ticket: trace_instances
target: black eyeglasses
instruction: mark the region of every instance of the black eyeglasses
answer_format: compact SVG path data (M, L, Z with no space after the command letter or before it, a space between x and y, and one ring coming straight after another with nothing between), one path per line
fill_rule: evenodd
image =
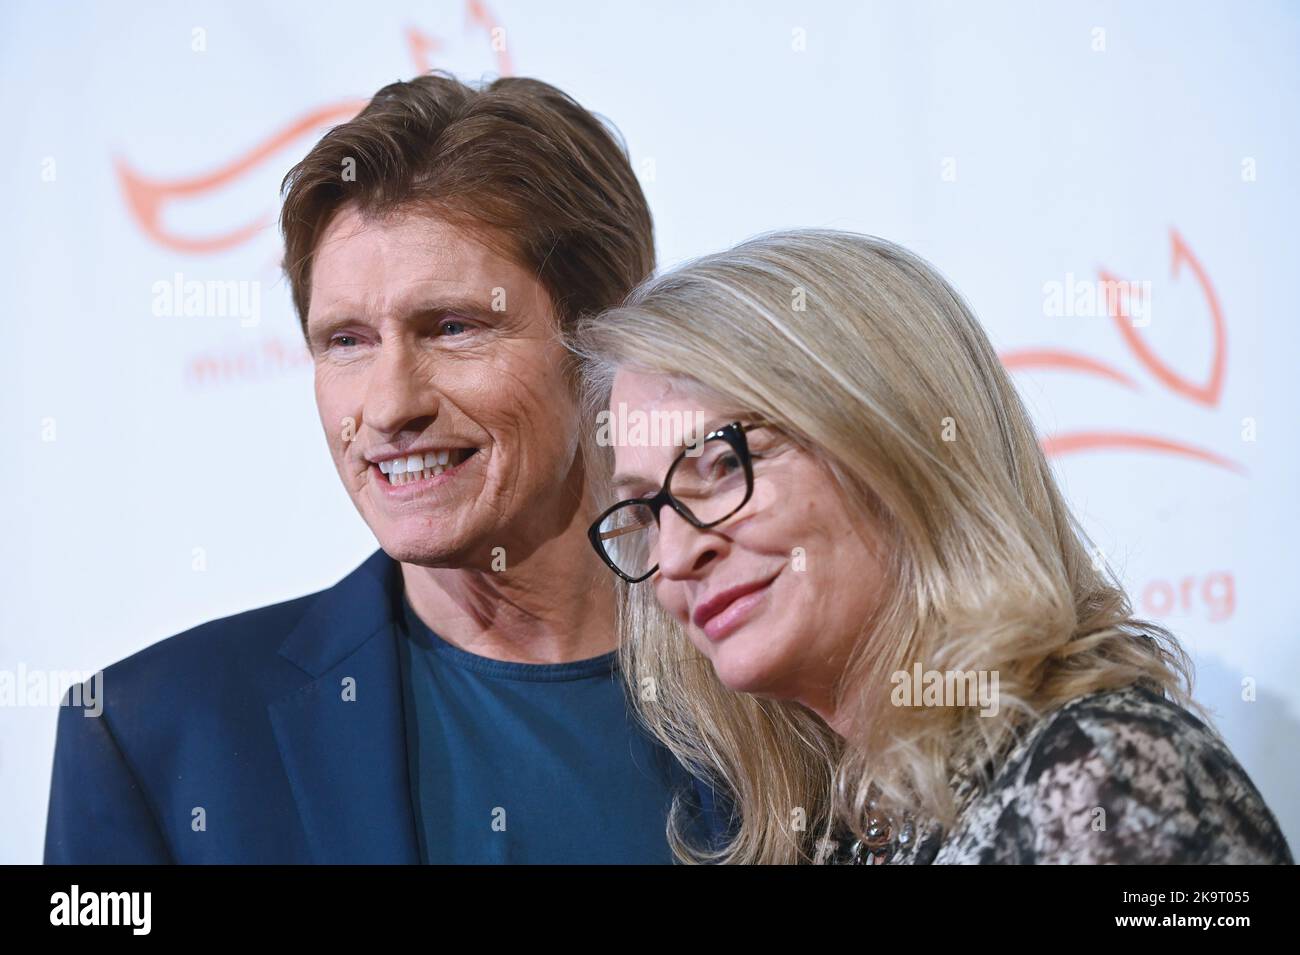
M744 425L734 422L706 435L699 445L699 453L691 455L692 448L686 449L674 460L659 491L651 497L624 500L608 508L589 528L588 537L599 556L617 574L630 583L644 581L658 569L658 563L647 567L657 536L660 511L665 504L696 528L706 529L724 521L736 513L753 495L752 458L745 435L748 431L769 426L765 421Z

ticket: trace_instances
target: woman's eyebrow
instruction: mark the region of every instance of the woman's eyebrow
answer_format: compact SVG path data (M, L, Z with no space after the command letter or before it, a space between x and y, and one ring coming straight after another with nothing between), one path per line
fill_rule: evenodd
M736 421L745 421L745 414L734 413L718 413L704 419L704 424L697 430L693 429L683 436L683 442L674 450L679 451L690 448L696 440L700 440L717 430ZM615 475L611 481L611 486L616 489L621 489L639 484L648 485L654 483L640 475L625 473Z
M743 422L746 419L744 415L732 413L718 414L705 419L705 422L700 433L701 438L739 420Z
M612 480L612 486L617 489L621 489L639 484L644 484L649 483L642 476L633 474L622 474L614 476Z

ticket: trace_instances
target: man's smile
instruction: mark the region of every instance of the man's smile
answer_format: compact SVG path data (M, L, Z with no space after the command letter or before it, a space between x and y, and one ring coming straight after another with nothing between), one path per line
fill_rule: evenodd
M370 465L368 475L385 499L397 501L407 500L429 492L435 492L455 482L485 456L477 453L477 448L445 449L384 460Z

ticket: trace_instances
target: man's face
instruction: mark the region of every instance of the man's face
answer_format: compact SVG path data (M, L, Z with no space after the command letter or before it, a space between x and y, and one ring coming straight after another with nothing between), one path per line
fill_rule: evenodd
M429 566L489 566L502 555L508 565L525 558L535 544L565 527L582 493L575 402L561 372L566 353L558 338L549 295L532 273L487 248L470 230L418 212L373 222L345 207L324 232L314 260L307 334L315 365L315 398L336 468L356 506L386 552L397 560ZM420 465L394 478L391 460L400 454L401 466Z

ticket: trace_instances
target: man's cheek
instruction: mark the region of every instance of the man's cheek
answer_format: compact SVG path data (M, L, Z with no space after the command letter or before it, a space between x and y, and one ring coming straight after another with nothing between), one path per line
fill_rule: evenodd
M331 411L327 411L322 417L322 424L331 453L337 462L341 462L346 455L347 450L351 443L356 439L357 423L354 417Z

